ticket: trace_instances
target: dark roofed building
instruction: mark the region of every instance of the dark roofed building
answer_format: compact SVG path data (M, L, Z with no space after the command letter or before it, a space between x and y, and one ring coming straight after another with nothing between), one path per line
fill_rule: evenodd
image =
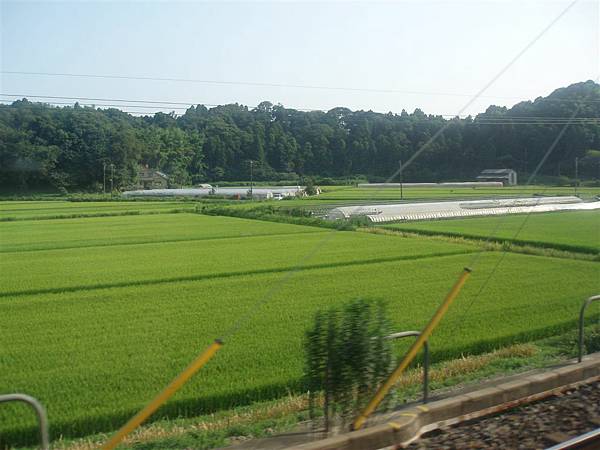
M147 166L141 166L138 172L138 181L141 188L146 189L157 189L166 188L168 184L168 176L160 171L150 168Z
M478 181L497 181L501 182L505 185L509 185L511 186L517 184L517 174L514 170L510 169L487 169L483 170L477 178Z

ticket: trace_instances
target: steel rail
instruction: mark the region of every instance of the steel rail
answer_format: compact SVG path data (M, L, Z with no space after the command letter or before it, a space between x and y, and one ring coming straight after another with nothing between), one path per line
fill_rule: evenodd
M589 450L596 449L600 448L600 428L591 431L580 435L561 443L548 448L545 450Z

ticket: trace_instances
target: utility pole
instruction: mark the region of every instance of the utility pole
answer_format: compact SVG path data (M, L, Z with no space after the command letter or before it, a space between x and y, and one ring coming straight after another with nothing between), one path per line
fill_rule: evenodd
M578 157L576 157L575 160L575 196L577 196L578 186L579 182L578 173Z
M250 175L251 181L250 192L251 202L253 199L253 160L250 160Z
M110 166L111 170L110 182L111 194L111 198L113 194L114 184L114 164L111 162Z
M400 160L399 163L399 173L400 189L401 199L403 199L403 169L402 160Z
M103 165L103 194L107 193L106 192L106 163L104 160Z

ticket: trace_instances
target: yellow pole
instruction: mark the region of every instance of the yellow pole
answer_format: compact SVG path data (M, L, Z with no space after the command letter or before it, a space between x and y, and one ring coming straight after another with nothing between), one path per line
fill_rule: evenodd
M223 344L220 340L216 340L187 367L160 393L145 407L134 416L120 429L113 436L102 448L102 450L112 450L131 432L149 417L164 403L173 395L201 368L210 360Z
M470 274L471 269L465 267L459 278L446 297L425 328L411 347L398 366L382 386L378 390L365 409L355 420L353 424L353 429L356 430L360 429L368 417L377 407L400 376L416 356L418 352L430 336L460 291Z

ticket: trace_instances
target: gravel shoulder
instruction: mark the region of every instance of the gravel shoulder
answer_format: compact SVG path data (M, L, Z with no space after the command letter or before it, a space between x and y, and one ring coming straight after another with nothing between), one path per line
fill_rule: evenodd
M568 390L544 400L521 406L500 414L458 424L427 433L407 447L412 450L437 449L473 449L477 448L496 449L538 449L547 447L600 427L600 380Z

